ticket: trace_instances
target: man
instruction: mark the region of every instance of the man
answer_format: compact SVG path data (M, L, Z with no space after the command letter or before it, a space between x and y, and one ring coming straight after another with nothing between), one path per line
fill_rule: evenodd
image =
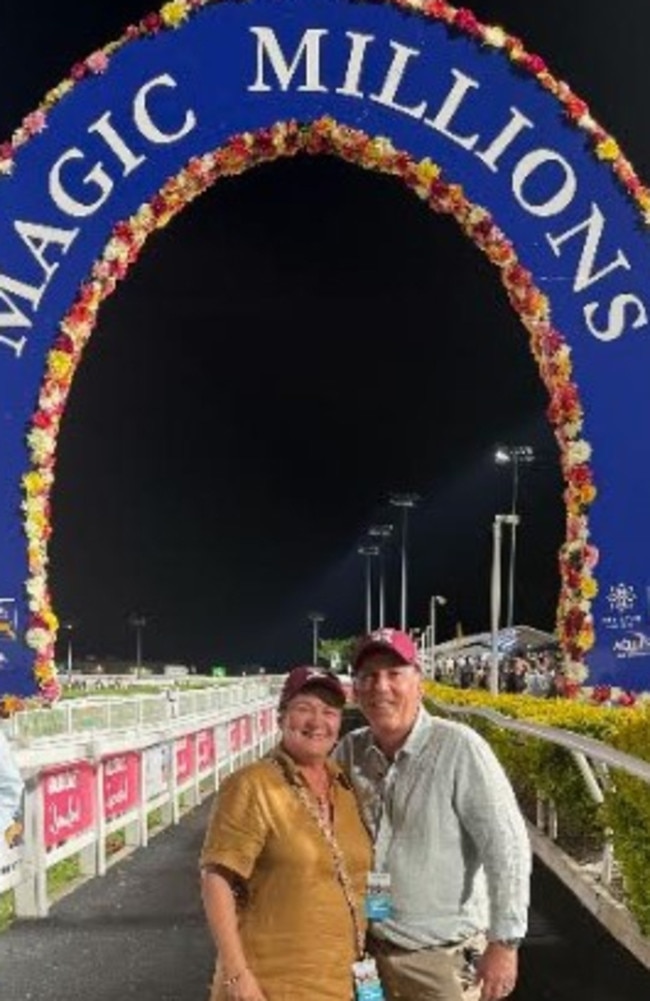
M376 960L388 1001L496 1001L511 994L517 980L518 946L527 926L531 857L527 832L510 783L487 742L468 726L430 716L421 705L422 679L415 645L406 633L393 629L381 629L361 639L352 661L354 694L370 726L344 736L335 754L350 774L375 845L374 871L369 881L384 894L383 906L377 911L377 895L369 894L368 907L382 919L371 921L368 946Z

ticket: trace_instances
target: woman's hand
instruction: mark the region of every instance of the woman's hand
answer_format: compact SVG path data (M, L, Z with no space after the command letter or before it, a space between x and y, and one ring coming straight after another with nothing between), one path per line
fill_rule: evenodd
M226 995L229 1001L266 1001L266 997L260 988L254 975L247 967L237 977L235 981L225 985Z

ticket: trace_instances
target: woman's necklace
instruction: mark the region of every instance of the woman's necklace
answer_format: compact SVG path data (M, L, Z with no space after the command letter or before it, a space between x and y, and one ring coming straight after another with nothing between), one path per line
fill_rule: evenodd
M329 826L332 821L332 799L331 792L332 788L331 777L327 770L320 774L317 780L313 774L308 773L301 769L301 773L310 792L316 804L321 820Z

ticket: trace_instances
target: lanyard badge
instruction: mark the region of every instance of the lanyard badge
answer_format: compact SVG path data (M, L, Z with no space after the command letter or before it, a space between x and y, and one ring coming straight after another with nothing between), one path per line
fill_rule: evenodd
M365 900L365 914L368 920L379 922L389 919L393 913L393 907L391 887L391 878L389 873L373 871L368 874L367 881L367 890Z
M384 995L374 958L370 957L365 957L352 965L356 1001L384 1001Z

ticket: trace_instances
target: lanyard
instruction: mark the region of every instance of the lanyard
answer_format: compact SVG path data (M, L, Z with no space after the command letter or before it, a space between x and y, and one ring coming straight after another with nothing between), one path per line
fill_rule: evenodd
M350 878L348 874L343 853L336 839L333 829L324 820L316 806L304 787L296 781L282 761L275 757L271 757L271 761L280 769L292 790L317 825L331 852L337 879L342 889L352 920L357 951L359 959L363 958L365 952L364 945L364 937L359 922L357 911L354 900L354 892Z

